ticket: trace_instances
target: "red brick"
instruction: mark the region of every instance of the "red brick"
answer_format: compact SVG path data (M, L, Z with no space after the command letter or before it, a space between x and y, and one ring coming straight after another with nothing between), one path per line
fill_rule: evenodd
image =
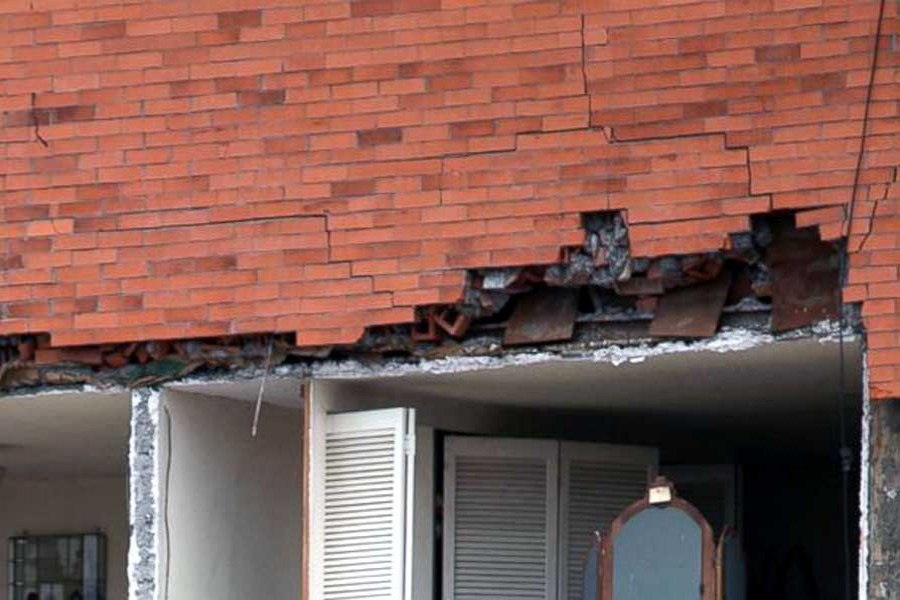
M238 29L244 27L259 27L262 23L262 11L258 9L254 10L227 12L218 13L218 28L224 30Z
M370 146L399 143L402 139L402 129L397 127L383 128L365 130L357 132L357 137L359 145L363 147Z
M723 3L651 6L626 11L607 4L536 2L487 5L461 0L355 0L297 7L263 8L245 1L215 12L156 3L28 13L11 18L0 60L2 82L4 203L0 236L8 282L0 295L28 302L21 289L54 299L54 314L22 318L2 331L46 325L56 343L99 343L157 335L175 337L271 330L298 331L299 340L354 340L368 325L410 321L415 303L455 301L466 268L554 262L561 246L581 243L580 212L622 208L630 221L635 254L698 253L721 248L731 231L747 229L747 215L796 208L798 225L816 227L824 238L839 238L858 151L874 15L843 0L809 11L766 11L726 16ZM895 317L900 233L886 184L896 177L896 110L885 90L877 87L854 230L847 301L861 301L872 349L889 349L900 324ZM896 365L872 367L875 398L900 388ZM73 330L74 314L92 309L111 318L95 331ZM317 296L268 305L280 287ZM856 251L876 196L882 198L863 252ZM150 310L142 294L183 305ZM35 118L49 146L35 142ZM300 222L297 215L329 215L314 221ZM341 294L321 297L326 282ZM217 318L210 321L207 303L217 304ZM388 302L410 305L394 313Z
M801 51L800 44L785 44L781 45L757 47L755 51L755 59L759 62L784 62L795 61L800 58Z

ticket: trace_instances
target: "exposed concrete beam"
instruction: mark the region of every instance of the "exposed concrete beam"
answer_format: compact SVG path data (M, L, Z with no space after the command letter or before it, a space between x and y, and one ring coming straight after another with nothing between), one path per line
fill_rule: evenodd
M129 512L131 536L129 547L128 564L129 600L156 600L160 597L158 579L160 526L158 509L160 496L159 437L160 391L146 388L132 391L132 411L129 456L130 473L129 492Z

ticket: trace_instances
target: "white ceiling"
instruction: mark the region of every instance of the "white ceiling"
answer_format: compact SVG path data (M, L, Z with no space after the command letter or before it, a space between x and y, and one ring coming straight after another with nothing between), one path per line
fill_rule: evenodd
M640 362L630 362L616 366L606 362L570 360L443 374L417 373L393 377L349 379L341 384L349 393L385 397L415 396L435 401L448 400L549 409L595 410L604 412L653 414L750 416L762 411L769 415L833 405L838 385L839 345L810 339L774 342L747 350L723 352L701 351L651 356ZM174 384L170 388L205 395L254 402L258 395L261 379L230 382ZM266 383L264 401L292 408L301 406L300 382L296 379L270 377ZM861 382L861 351L857 341L850 341L845 348L845 376L848 387L857 401Z
M433 398L530 407L588 410L619 413L752 416L762 410L770 415L820 407L833 407L837 397L839 353L839 344L805 339L778 342L746 350L719 353L710 351L687 352L648 357L643 362L614 365L607 363L579 361L561 361L441 375L419 374L387 379L358 381L345 384L355 392L400 396L410 394ZM858 392L861 386L861 353L858 343L852 341L845 349L845 374L848 387Z
M180 391L214 397L253 402L257 402L262 379L241 379L227 382L220 381L205 383L170 383L167 388ZM301 383L299 378L275 377L268 377L263 392L263 402L291 408L298 408L302 405L301 392Z
M32 396L12 396L0 397L0 467L6 467L8 478L79 477L123 475L127 472L127 465L130 413L130 394L62 393L51 393Z

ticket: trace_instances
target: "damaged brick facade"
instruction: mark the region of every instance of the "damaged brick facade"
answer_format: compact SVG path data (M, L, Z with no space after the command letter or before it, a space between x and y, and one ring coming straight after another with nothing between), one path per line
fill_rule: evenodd
M658 337L684 335L681 309L695 307L692 336L712 335L724 306L770 299L773 329L796 326L797 296L780 300L773 288L792 282L819 295L798 306L806 321L835 317L836 255L846 249L844 302L860 308L872 399L900 398L900 78L898 2L890 0L57 0L0 0L0 391L13 367L23 385L85 383L104 371L112 382L139 386L184 376L203 365L221 370L327 356L333 347L411 353L410 345L456 340L504 321L500 348L568 339L594 316L641 318ZM898 598L898 408L884 401L871 408L870 598ZM64 364L66 369L41 373L36 365ZM509 301L547 285L524 302ZM535 325L534 314L558 316Z
M621 214L627 224L632 259L730 251L734 234L750 233L752 217L790 209L800 227L815 227L826 241L848 237L849 271L844 300L862 305L873 398L900 397L900 255L897 171L900 159L897 4L886 2L874 82L870 88L880 3L872 0L714 0L655 4L633 0L414 0L240 0L94 3L69 0L11 0L0 5L0 100L3 113L0 154L0 335L49 334L51 348L275 332L296 334L296 345L355 344L369 327L417 321L417 308L455 303L463 295L470 270L559 264L566 249L584 244L583 215L607 210Z

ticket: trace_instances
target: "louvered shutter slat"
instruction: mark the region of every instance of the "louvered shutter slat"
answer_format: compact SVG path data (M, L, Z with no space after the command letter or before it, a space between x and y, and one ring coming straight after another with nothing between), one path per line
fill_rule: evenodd
M564 600L581 600L585 560L595 531L607 531L615 518L629 505L643 496L650 476L655 472L657 455L654 449L563 442L561 448L561 489L560 598Z
M446 443L446 477L447 519L445 527L445 597L457 600L488 600L550 599L555 597L556 566L555 555L557 496L557 445L553 442L537 440L505 440L450 437Z
M407 432L412 428L410 411L403 409L386 410L330 415L326 417L321 463L318 523L320 542L314 588L317 600L399 600L406 596L408 559L407 513L412 473L406 454Z

